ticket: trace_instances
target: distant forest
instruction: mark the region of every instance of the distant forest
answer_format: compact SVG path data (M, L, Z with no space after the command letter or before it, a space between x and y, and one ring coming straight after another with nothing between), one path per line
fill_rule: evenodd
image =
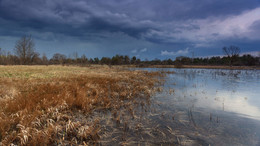
M135 65L141 67L145 67L151 65L175 65L176 67L180 67L183 65L211 65L246 66L260 66L260 53L257 57L249 54L243 55L239 55L240 51L240 48L235 46L226 47L222 48L224 54L223 58L218 56L216 57L200 58L192 58L184 56L179 56L174 60L170 59L162 60L158 59L150 60L141 60L134 56L130 58L129 56L125 55L116 55L111 58L109 57L102 57L101 59L97 58L88 58L84 54L80 58L76 52L72 56L74 57L68 57L63 54L57 53L52 56L52 58L48 59L45 54L41 55L35 51L34 47L34 43L31 36L25 36L16 42L14 54L10 53L11 52L5 53L0 47L0 65L55 65L59 64L64 65L81 65L83 66L92 64L111 65Z

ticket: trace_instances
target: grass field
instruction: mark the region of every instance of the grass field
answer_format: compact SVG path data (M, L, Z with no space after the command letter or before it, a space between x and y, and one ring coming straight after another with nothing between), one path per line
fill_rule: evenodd
M0 66L0 145L8 145L12 144L21 145L47 145L52 144L57 145L61 144L84 145L94 144L99 140L100 127L99 120L94 118L90 118L94 111L97 112L110 111L113 115L115 123L120 123L120 114L118 114L121 108L127 109L130 115L134 116L132 105L138 104L138 99L147 99L153 94L159 90L159 86L161 83L157 76L164 76L158 72L132 71L118 67L98 66L83 67L71 66Z

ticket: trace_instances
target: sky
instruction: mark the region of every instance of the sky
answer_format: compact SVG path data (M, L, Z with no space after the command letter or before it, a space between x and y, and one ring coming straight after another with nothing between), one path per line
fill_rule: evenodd
M0 47L7 52L13 52L15 44L22 36L31 35L35 43L35 50L41 54L45 53L50 59L54 53L60 53L70 56L76 52L80 55L85 54L88 58L101 57L110 57L117 54L122 55L137 56L138 58L151 60L156 58L159 59L173 59L178 56L201 57L223 55L222 47L226 46L235 45L241 49L241 53L250 53L256 55L260 52L260 0L154 0L0 0Z

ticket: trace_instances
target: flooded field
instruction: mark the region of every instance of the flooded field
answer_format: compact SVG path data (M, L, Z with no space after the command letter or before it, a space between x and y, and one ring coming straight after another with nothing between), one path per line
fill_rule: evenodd
M237 70L203 69L144 69L150 71L162 71L168 73L164 79L165 81L162 91L150 98L149 101L139 101L139 103L147 103L138 105L132 108L132 113L125 109L120 110L121 117L116 123L108 119L113 119L113 114L109 113L103 114L94 114L101 119L102 124L99 144L104 145L124 144L129 145L211 145L260 145L260 71L252 70Z
M255 70L187 69L130 69L121 67L97 66L86 67L64 66L1 66L0 73L0 145L126 145L228 145L260 145L260 71Z

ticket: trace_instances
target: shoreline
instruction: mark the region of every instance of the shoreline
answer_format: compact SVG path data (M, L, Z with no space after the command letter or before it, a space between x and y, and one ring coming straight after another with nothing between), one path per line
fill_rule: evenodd
M177 67L174 65L142 65L144 66L136 65L109 65L95 64L91 64L87 66L71 65L0 65L0 67L31 67L40 67L47 66L52 67L50 66L71 67L83 67L91 68L95 67L116 68L120 67L125 68L180 68L178 69L185 68L190 68L207 69L221 69L238 70L260 70L260 66L232 66L214 65L183 65L179 67Z
M139 67L141 66L133 65L128 65L130 66L126 66L124 67L135 68L181 68L179 69L184 68L190 68L207 69L221 69L238 70L260 70L260 66L231 66L233 67L227 66L222 66L218 65L214 66L206 65L183 65L180 67L176 67L173 65L150 65Z

